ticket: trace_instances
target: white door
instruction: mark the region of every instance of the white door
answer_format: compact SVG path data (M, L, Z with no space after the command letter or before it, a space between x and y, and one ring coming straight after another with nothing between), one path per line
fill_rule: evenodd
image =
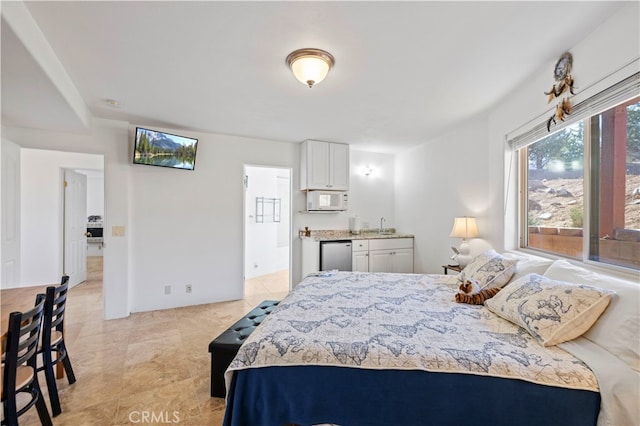
M81 174L70 170L64 170L64 268L63 273L69 275L69 287L72 287L86 280L87 276L87 238L86 234L87 214L87 204L86 175Z
M393 264L392 255L390 250L376 250L369 252L369 272L392 272L393 268Z
M413 273L413 249L398 249L393 252L393 272L398 273Z
M20 148L17 144L4 140L2 141L1 192L2 198L1 202L2 210L1 215L2 219L1 228L1 276L0 287L5 288L11 288L17 286L19 282L20 262Z
M329 176L330 189L335 190L349 190L349 167L350 163L349 156L349 145L343 144L339 144L329 143L329 165L330 169Z
M329 144L325 142L315 141L307 141L307 184L309 189L330 189L329 162Z
M352 271L361 272L369 272L369 253L365 251L358 252L353 252L352 257Z

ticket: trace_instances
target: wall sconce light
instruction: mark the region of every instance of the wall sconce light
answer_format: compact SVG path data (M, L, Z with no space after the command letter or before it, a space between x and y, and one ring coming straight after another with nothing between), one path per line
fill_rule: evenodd
M286 57L286 62L292 71L295 77L301 82L310 88L319 83L325 78L329 71L335 65L335 59L330 53L320 49L310 48L295 50Z
M369 176L373 174L373 169L370 167L367 167L363 168L363 173L365 176Z
M470 248L466 240L468 238L475 238L479 236L475 217L463 217L455 217L453 228L449 237L462 238L462 242L458 250L456 258L460 267L463 268L467 266L471 261Z

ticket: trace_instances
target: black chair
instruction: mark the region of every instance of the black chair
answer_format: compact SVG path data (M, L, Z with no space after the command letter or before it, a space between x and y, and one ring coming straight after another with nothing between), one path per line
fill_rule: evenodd
M35 404L42 425L51 426L52 422L41 392L36 371L36 359L45 301L45 295L39 294L36 299L35 307L27 312L14 312L10 314L8 330L6 337L6 344L5 359L2 368L2 402L4 414L1 424L9 426L18 425L18 417L25 413ZM30 400L18 410L17 394L30 394Z
M62 361L68 380L69 384L74 384L76 380L65 344L64 337L64 318L68 287L69 276L62 276L61 285L47 287L44 309L44 315L42 329L42 336L40 350L37 352L42 355L42 365L36 371L44 371L53 415L54 417L62 413L57 387L54 367ZM54 352L56 355L55 359L53 356Z

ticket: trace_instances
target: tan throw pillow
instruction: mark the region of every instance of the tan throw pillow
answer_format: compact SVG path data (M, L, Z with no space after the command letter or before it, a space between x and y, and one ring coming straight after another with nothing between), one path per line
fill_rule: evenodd
M490 250L477 256L473 260L458 276L460 281L465 282L469 280L478 282L482 290L492 288L500 288L506 284L514 273L517 260L509 260L503 257L493 250Z
M612 291L590 286L573 284L554 280L535 274L529 274L509 284L491 299L486 301L485 305L489 310L523 328L545 346L552 346L578 337L587 331L592 326L607 307L611 299Z

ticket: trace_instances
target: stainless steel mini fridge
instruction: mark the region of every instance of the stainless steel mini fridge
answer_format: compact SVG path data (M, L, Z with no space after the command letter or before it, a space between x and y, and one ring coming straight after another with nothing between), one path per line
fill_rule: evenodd
M335 270L344 271L352 271L352 244L351 240L341 240L337 241L320 241L320 270L323 271Z

